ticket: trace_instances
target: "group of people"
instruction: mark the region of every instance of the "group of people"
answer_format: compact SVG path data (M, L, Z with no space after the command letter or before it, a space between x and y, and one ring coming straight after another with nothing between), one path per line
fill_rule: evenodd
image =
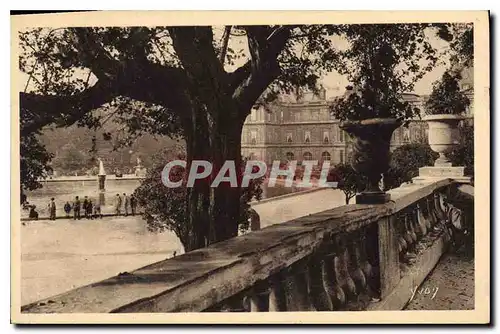
M123 207L125 217L126 216L128 216L129 210L130 209L132 215L134 216L136 212L137 202L136 198L132 195L131 194L129 198L125 193L123 193L123 197L118 194L116 195L115 206L115 211L116 215L120 215L121 213L122 205Z
M82 215L83 210L83 217L89 219L102 218L101 207L99 201L95 202L95 203L87 196L84 197L83 201L80 200L79 196L76 196L73 204L66 202L64 206L64 210L67 218L69 218L72 210L73 210L73 220L81 219ZM55 218L55 208L54 210L54 220Z

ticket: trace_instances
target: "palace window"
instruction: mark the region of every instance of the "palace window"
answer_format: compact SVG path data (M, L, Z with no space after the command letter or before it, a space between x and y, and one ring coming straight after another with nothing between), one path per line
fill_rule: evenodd
M306 160L311 160L313 159L312 155L313 154L309 152L305 152L303 155L303 159Z
M256 131L251 131L251 144L254 145L256 144L257 140L257 135Z
M325 152L322 153L322 160L324 161L331 160L331 156L330 153L325 151Z
M289 161L291 161L295 159L294 154L293 152L287 152L286 155L286 159Z
M329 137L329 133L328 131L324 131L323 134L323 142L324 144L328 144L330 142Z
M304 138L305 143L310 143L311 139L311 137L310 139L311 135L310 131L305 131L305 140Z
M292 143L293 141L292 137L292 133L290 132L289 131L286 135L286 139L287 143Z
M339 153L340 153L339 155L340 163L344 163L344 150L340 150Z

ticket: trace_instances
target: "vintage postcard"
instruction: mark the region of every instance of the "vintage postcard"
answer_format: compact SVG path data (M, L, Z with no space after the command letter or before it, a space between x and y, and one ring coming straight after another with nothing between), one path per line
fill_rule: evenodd
M64 323L265 324L466 323L490 323L490 196L489 13L485 11L402 11L246 12L102 11L11 16L12 36L12 279L11 322L18 324Z

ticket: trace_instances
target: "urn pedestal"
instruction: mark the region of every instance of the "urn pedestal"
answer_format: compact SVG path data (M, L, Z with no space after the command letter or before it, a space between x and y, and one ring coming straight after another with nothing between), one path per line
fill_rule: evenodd
M347 121L342 123L340 127L351 135L354 139L351 165L353 169L367 178L367 185L365 190L356 196L356 204L383 204L390 201L390 195L379 188L379 183L383 174L388 170L390 159L390 144L392 133L402 124L395 119L389 118L375 118L358 121Z
M470 183L471 178L464 175L464 167L453 166L446 155L453 150L458 141L458 124L464 119L463 115L441 114L439 115L428 115L423 117L423 120L427 122L429 127L428 141L431 149L439 154L439 158L435 161L434 166L428 166L419 168L419 176L413 179L413 183L420 183L428 181L434 181L439 179L450 178L460 182Z

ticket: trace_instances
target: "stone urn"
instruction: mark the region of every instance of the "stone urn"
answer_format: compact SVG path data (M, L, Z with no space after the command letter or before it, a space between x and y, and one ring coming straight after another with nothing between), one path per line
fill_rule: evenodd
M445 156L453 149L456 144L457 140L456 136L459 123L465 118L461 115L449 114L437 114L435 115L428 115L423 117L422 119L427 122L429 127L428 136L428 141L431 149L439 154L439 158L435 162L434 166L451 166L450 160Z
M365 190L356 196L356 204L382 204L390 201L390 195L386 193L380 188L379 183L384 173L388 170L390 161L390 143L393 132L402 124L394 118L374 118L358 121L347 121L340 124L340 128L349 133L354 139L351 165L355 171L367 177L367 185Z

